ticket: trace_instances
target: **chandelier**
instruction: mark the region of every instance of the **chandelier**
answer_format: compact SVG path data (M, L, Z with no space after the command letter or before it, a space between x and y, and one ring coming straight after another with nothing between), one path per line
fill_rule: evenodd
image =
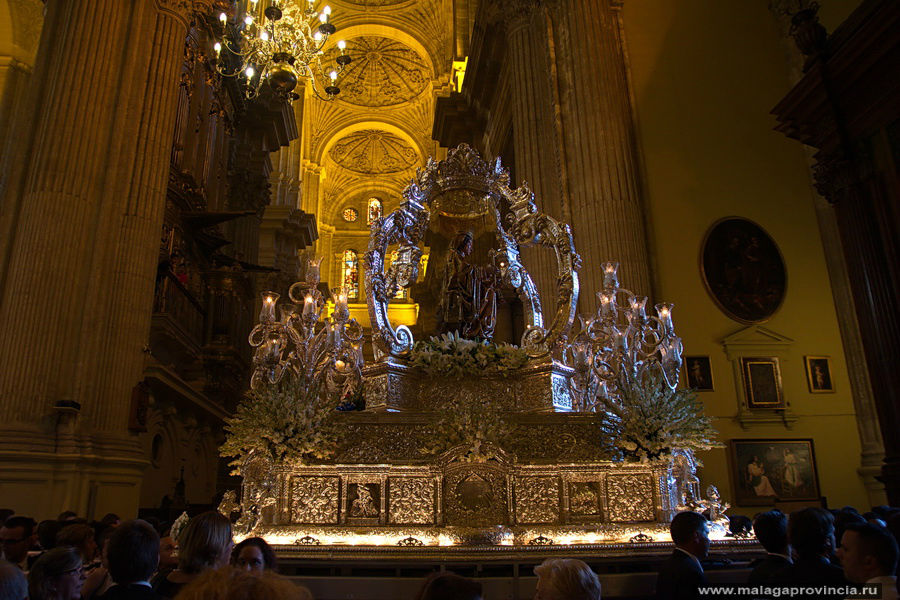
M678 382L681 365L682 341L674 332L671 303L659 303L655 307L658 316L648 316L646 312L647 298L637 296L630 291L619 286L617 271L619 263L603 263L603 289L596 294L600 302L596 315L580 316L581 329L567 349L575 371L570 386L573 393L576 410L595 411L597 398L619 397L618 385L628 377L641 377L649 371L656 371L668 388L674 390Z
M219 15L222 31L222 40L215 43L214 49L218 58L217 71L225 77L240 77L246 81L248 98L256 97L266 82L277 97L292 101L300 97L293 91L301 77L308 79L316 96L324 100L332 100L339 94L338 79L343 70L352 60L346 52L346 43L342 40L337 43L338 54L333 65L322 65L323 47L337 28L330 22L331 8L325 5L319 13L314 7L313 0L264 0L265 8L260 12L259 0L249 0L248 7L243 17L233 20L229 29L229 16L224 12Z
M323 318L322 313L326 306L325 296L318 289L320 260L308 260L305 280L294 283L289 290L289 296L293 303L277 305L279 294L269 291L262 293L262 305L258 323L250 333L249 344L255 348L251 386L255 390L266 384L276 384L289 374L302 382L310 397L324 394L343 401L358 391L362 378L361 369L363 362L360 344L363 336L363 329L355 319L350 318L346 291L342 287L333 297L334 308L330 318Z

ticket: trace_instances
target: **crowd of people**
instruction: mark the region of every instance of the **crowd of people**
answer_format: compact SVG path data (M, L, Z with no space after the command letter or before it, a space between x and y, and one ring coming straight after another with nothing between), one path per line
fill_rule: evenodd
M0 600L247 600L261 598L276 600L313 600L308 590L277 574L277 556L263 538L250 537L234 545L231 520L215 510L196 515L177 534L177 541L160 523L138 519L122 521L114 513L91 523L68 511L56 519L39 522L0 509L0 547ZM850 508L833 511L808 507L786 515L777 510L760 513L752 519L732 517L731 531L738 535L751 528L767 555L753 564L747 585L792 586L829 585L837 589L849 583L880 583L883 599L897 600L898 536L900 528L900 509L878 507L863 515ZM710 550L709 523L704 515L690 511L676 514L669 527L675 548L659 569L656 588L658 599L700 598L700 587L707 585L703 564ZM600 600L600 578L580 559L548 559L534 569L537 579L534 600ZM415 600L483 600L482 585L476 581L445 571L428 576Z

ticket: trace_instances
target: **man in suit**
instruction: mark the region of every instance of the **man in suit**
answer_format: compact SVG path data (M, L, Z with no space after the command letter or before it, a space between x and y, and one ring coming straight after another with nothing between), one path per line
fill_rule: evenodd
M866 584L881 583L881 599L886 600L898 600L897 578L894 574L898 560L898 544L887 529L873 524L849 524L842 535L840 548L836 551L847 578L855 583Z
M157 568L159 561L160 538L154 528L147 522L138 519L121 523L110 536L107 548L107 558L110 576L115 583L100 599L104 600L164 600L151 587L149 580Z
M676 514L670 525L670 531L675 548L671 556L662 564L658 575L656 593L659 600L692 600L699 597L699 587L707 584L703 568L699 561L707 557L710 544L708 533L708 522L704 516L694 511L686 511Z
M773 510L757 515L753 523L753 530L758 540L767 552L767 556L755 562L751 565L753 569L748 579L748 584L755 585L771 583L775 573L793 564L790 554L790 547L788 543L787 525L788 521L787 515L778 510Z
M809 586L822 585L839 587L847 584L842 569L831 564L829 559L835 547L834 530L834 518L828 511L817 507L811 507L792 512L788 522L788 540L795 554L794 563L775 573L772 579L772 584L794 586Z

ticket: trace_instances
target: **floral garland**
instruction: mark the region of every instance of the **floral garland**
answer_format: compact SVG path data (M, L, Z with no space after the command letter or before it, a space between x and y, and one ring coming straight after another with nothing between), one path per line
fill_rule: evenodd
M411 352L409 362L412 366L420 368L428 375L456 378L463 378L475 376L494 375L506 376L511 372L523 367L528 359L527 353L519 347L504 343L496 344L485 341L476 341L465 339L454 332L431 338L427 341L417 342Z
M661 376L653 371L638 375L624 375L619 378L620 399L600 398L597 413L603 435L612 443L621 458L633 461L645 461L670 458L674 449L707 450L714 447L722 447L721 443L716 442L717 431L711 426L710 420L703 412L703 406L692 390L670 389Z

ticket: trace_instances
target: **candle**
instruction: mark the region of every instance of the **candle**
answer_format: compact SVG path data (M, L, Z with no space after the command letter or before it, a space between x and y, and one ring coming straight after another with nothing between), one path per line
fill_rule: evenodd
M308 294L305 298L303 310L303 316L312 316L315 312L315 302L312 296Z
M618 285L617 275L618 263L612 262L607 262L602 264L602 266L604 273L604 287L610 289L617 289L619 284Z

